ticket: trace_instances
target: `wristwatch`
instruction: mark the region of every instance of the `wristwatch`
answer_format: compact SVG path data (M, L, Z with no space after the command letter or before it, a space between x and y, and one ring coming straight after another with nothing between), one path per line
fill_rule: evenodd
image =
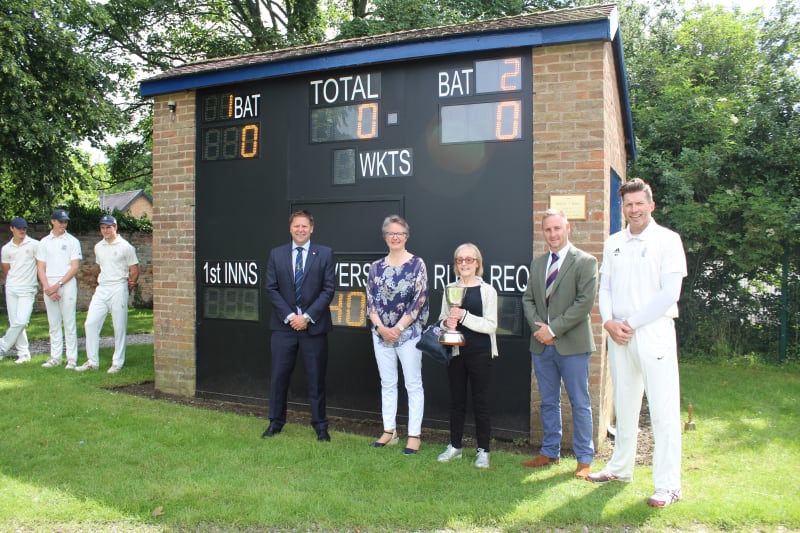
M307 313L304 313L303 316L304 319L307 324L311 322L311 318L310 317Z
M395 325L401 333L406 329L406 328L399 323Z
M63 283L60 279L57 283L60 287L63 286Z

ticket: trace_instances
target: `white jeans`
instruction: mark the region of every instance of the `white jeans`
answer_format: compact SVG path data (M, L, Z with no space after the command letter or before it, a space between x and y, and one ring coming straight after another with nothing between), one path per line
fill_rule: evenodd
M109 312L111 313L114 332L115 350L112 359L112 366L122 367L125 361L129 292L127 281L110 285L99 285L96 290L89 305L85 323L86 345L87 358L90 364L99 367L99 356L100 334L104 322Z
M398 346L384 346L379 336L373 334L373 344L381 381L383 429L395 429L398 404L398 358L402 366L404 382L408 398L408 435L415 436L421 435L421 431L424 405L424 394L421 371L422 367L422 352L415 347L420 337L412 338Z
M29 322L33 307L37 290L37 286L25 287L6 286L5 290L7 311L8 311L9 328L0 341L0 353L8 351L12 346L16 346L17 355L21 358L30 358L29 343L25 329Z
M604 470L627 479L633 479L637 442L637 434L643 391L647 395L654 439L653 474L655 488L673 490L681 488L681 452L680 393L675 329L673 319L661 318L636 330L628 346L617 345L609 336L608 348L614 391L614 399L617 431L613 456Z
M77 281L73 278L61 287L58 291L60 299L55 301L45 295L44 300L47 312L49 327L51 358L61 363L64 348L64 343L66 339L66 358L69 363L77 363L78 350L77 345L76 309L77 299ZM52 277L47 279L51 285L58 282L61 277Z

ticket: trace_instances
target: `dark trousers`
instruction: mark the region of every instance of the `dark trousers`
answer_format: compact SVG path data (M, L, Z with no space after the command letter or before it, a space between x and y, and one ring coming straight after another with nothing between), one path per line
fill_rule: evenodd
M269 410L269 420L280 428L286 423L287 401L291 375L295 367L298 351L302 353L302 359L308 386L308 393L311 410L311 425L318 430L328 428L328 419L326 413L326 403L325 382L328 354L327 334L310 335L306 332L273 331L271 339L272 361L272 371Z
M448 367L448 376L450 391L450 444L456 448L462 448L462 442L466 415L467 387L471 387L472 397L472 404L476 429L477 447L490 452L490 438L491 430L489 400L489 387L492 358L489 352L481 353L460 355L453 358Z

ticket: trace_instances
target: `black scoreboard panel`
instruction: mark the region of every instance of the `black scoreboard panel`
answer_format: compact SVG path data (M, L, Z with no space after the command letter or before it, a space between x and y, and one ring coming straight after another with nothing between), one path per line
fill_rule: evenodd
M528 436L530 414L530 375L529 332L522 314L521 300L532 252L532 77L529 50L504 50L500 52L450 56L267 79L197 92L196 228L197 232L197 395L264 403L270 394L269 305L263 286L269 250L289 241L288 214L297 207L311 210L316 222L312 240L332 247L336 255L337 291L330 309L336 326L329 337L328 404L331 415L380 418L379 378L365 312L365 282L369 264L387 253L380 231L384 217L398 212L412 225L407 249L425 259L429 277L431 321L439 315L443 285L454 279L452 256L456 245L473 241L484 253L484 276L500 293L499 357L494 363L492 388L494 433L511 437ZM426 400L424 425L446 428L448 395L445 368L426 360L423 366ZM292 406L306 411L307 397L302 363L298 363L290 391ZM400 415L405 415L405 401L401 383Z

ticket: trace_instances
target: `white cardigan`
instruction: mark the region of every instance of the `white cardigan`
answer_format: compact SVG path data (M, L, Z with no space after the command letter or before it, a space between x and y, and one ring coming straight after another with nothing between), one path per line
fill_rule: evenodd
M497 291L480 277L480 290L483 308L482 310L483 316L478 316L472 315L468 311L462 323L464 326L476 332L490 335L492 359L499 356L496 339L497 319ZM446 289L443 293L441 311L439 318L442 328L445 328L444 323L445 319L449 316L450 308L446 298ZM459 356L459 346L453 346L452 356ZM457 285L457 281L446 286L452 287Z

